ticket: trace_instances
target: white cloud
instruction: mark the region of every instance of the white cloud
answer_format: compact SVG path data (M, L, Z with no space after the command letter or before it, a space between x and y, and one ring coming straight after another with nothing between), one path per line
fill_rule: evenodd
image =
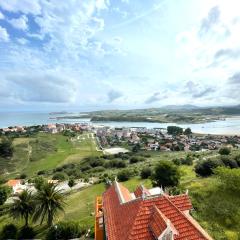
M9 41L9 35L6 29L0 26L0 41L7 42Z
M0 14L0 20L4 19L5 17L1 11Z
M18 38L17 41L18 42L23 45L27 44L29 41L27 39L23 38Z
M8 1L4 0L0 0L0 7L5 10L12 12L21 12L27 14L32 14L36 15L41 13L41 8L38 0L10 0Z
M11 25L16 28L22 30L27 30L28 28L28 19L26 15L22 15L21 17L17 18L13 18L9 20L8 20Z
M109 0L96 0L96 8L99 10L103 10L108 9L108 8L110 4Z

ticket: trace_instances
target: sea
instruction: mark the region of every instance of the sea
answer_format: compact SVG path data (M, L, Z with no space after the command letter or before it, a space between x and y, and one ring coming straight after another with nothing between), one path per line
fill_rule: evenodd
M171 123L161 123L139 122L124 122L120 121L116 122L115 121L105 122L91 122L94 125L102 125L114 127L136 127L159 128L165 128L171 125L179 126L183 128L190 127L193 132L197 133L208 134L231 135L240 135L240 116L233 117L229 117L224 120L219 120L212 122L200 123L196 124L190 123L183 124ZM56 120L54 117L62 115L55 115L44 112L0 112L0 128L3 128L11 126L27 126L44 124L53 123L89 123L90 119L89 118L69 119L62 119ZM75 114L71 114L72 116L77 115Z

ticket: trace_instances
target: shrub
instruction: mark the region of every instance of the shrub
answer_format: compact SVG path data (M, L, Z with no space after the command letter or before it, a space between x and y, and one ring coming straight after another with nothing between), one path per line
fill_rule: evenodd
M82 227L76 222L61 222L56 225L52 226L48 231L47 233L46 240L51 240L56 239L54 240L79 238L86 233L86 228Z
M150 177L152 173L152 171L150 167L146 167L141 170L141 174L140 174L142 179L146 179Z
M20 179L26 179L27 177L28 176L24 173L23 172L20 176Z
M66 174L59 172L57 173L55 173L52 178L54 180L58 180L63 181L67 179L67 178Z
M219 154L222 155L229 155L231 153L231 149L227 147L223 147L219 149Z
M125 169L123 170L119 172L118 171L117 177L119 181L127 181L131 176L131 172L129 170Z
M3 205L7 199L8 197L9 191L7 187L3 186L4 187L0 187L0 205Z
M165 160L167 161L160 161L158 165L155 167L154 172L152 175L152 182L154 186L173 187L178 185L179 183L180 177L180 173L177 166L172 163L174 162L169 161Z
M205 177L212 175L214 173L214 169L218 167L218 166L222 166L224 164L221 161L212 159L207 159L209 160L206 160L198 162L196 166L195 165L195 170L196 174L200 176Z
M235 162L237 161L233 159L228 156L224 155L222 155L221 158L221 160L226 167L234 168L238 168L239 167L237 162Z
M179 159L173 159L173 163L178 166L182 165L181 164L181 160Z
M37 175L43 175L47 172L45 170L41 170L37 172Z
M130 158L130 163L132 164L136 163L140 161L144 161L144 158L139 156L134 156Z
M191 166L193 163L193 157L192 156L188 154L186 158L182 159L181 162L182 164Z
M26 239L32 239L34 238L36 234L33 228L28 226L24 226L26 227L22 227L19 231L17 235L17 239L21 240Z
M74 179L72 177L68 182L68 186L71 188L76 184Z
M6 225L2 228L2 230L0 235L0 239L2 240L9 239L16 239L18 229L17 228L14 224L8 224Z

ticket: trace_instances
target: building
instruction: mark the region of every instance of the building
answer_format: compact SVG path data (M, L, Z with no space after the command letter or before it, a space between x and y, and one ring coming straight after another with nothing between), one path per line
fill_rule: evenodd
M213 240L191 216L188 212L193 208L189 197L187 193L181 195L171 196L164 193L160 188L156 189L147 189L143 186L139 186L134 193L130 193L129 190L116 181L103 193L102 197L98 197L96 203L95 228L95 240L101 240L105 239L110 240Z
M9 180L6 184L8 187L12 188L13 193L14 195L17 194L21 193L22 191L26 189L26 186L21 184L23 182L19 179L13 179Z

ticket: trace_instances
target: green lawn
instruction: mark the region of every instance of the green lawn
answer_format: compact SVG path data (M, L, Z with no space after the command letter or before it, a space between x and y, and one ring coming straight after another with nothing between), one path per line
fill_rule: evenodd
M6 168L10 174L9 173L8 178L14 177L22 173L26 173L28 177L35 175L38 171L43 170L47 170L52 169L67 163L76 162L80 162L84 157L89 156L95 156L101 154L101 151L100 153L96 151L96 145L95 140L89 137L89 134L84 134L80 135L80 140L70 141L68 137L64 136L61 134L55 134L39 133L36 137L32 138L16 138L14 141L14 155L12 159L1 159L0 164L1 169ZM37 143L41 142L42 145L48 145L51 147L44 149L40 149L36 147L38 147ZM56 151L52 149L56 147ZM32 158L35 161L31 161Z

